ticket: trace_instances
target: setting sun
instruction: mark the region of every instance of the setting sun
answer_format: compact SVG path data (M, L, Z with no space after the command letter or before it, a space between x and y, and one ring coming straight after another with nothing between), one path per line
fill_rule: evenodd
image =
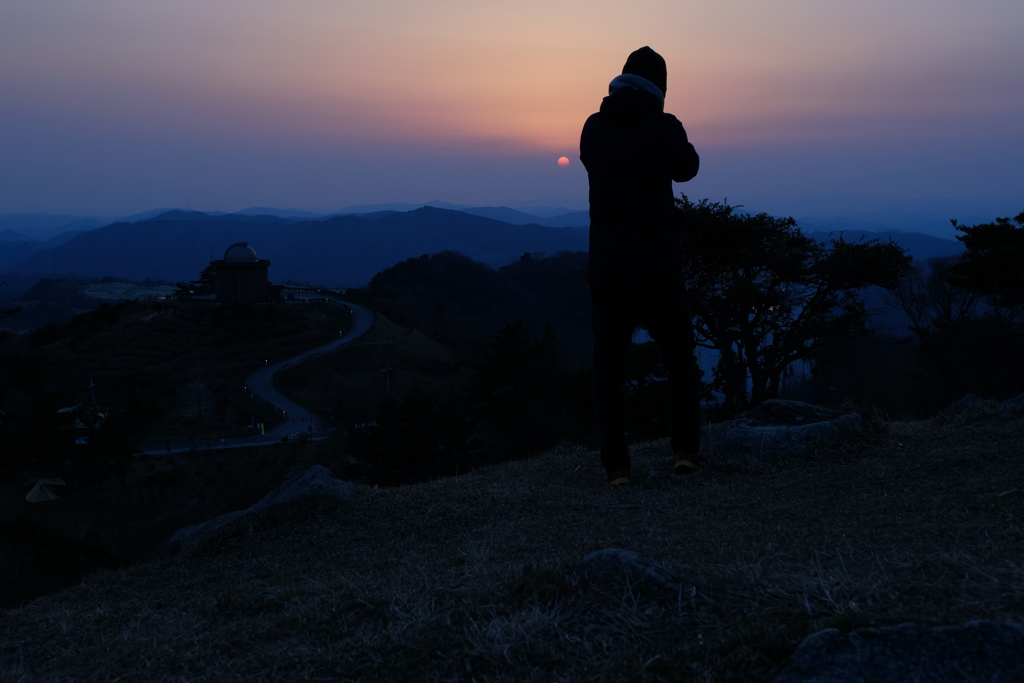
M565 167L569 165L570 161L567 157L563 156L557 160L558 165L562 167Z

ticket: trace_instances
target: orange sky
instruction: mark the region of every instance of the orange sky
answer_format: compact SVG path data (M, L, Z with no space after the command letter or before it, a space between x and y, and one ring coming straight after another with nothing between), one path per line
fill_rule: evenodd
M272 145L340 146L413 145L419 152L491 156L549 154L575 157L581 123L596 107L629 51L646 43L662 53L670 64L666 109L680 116L695 143L706 148L907 138L937 141L966 128L973 135L1014 134L1024 113L1024 3L1019 0L859 0L756 0L603 2L398 0L8 0L0 6L0 123L24 136L38 135L38 121L49 116L64 134L145 143L162 159L181 140L260 141Z

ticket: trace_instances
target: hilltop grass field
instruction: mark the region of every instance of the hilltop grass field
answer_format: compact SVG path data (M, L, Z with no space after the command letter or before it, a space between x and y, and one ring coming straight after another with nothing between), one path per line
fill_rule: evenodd
M644 481L643 473L663 466L670 447L662 440L634 448L635 483L621 489L604 485L596 454L568 444L542 455L411 486L382 489L361 487L352 503L307 504L231 527L193 549L133 567L91 574L78 585L0 614L0 677L5 680L262 681L301 680L376 681L771 681L803 638L816 630L916 622L951 625L975 619L1024 621L1024 524L1023 423L1019 421L983 423L876 422L869 434L776 462L713 467L692 477ZM583 556L609 546L630 550L673 568L692 589L666 596L626 582L590 583L576 571Z
M204 449L137 459L127 476L122 490L115 479L93 485L60 487L58 499L41 504L29 504L24 498L29 488L23 479L0 483L0 566L5 580L0 585L0 606L11 606L78 582L82 575L100 566L124 565L152 558L158 544L176 530L251 505L289 478L315 464L336 468L342 461L336 442L323 441L209 451ZM32 536L27 543L18 538L24 534Z

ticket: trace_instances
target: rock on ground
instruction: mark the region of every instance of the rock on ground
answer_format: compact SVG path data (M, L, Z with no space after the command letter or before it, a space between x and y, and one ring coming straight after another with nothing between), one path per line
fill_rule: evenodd
M945 411L939 414L937 419L944 424L957 419L968 422L979 422L1009 420L1024 417L1024 394L997 403L981 398L973 394L967 394Z
M943 413L941 417L943 422L948 422L965 415L975 414L989 405L988 401L973 394L967 394Z
M1005 400L999 405L994 416L995 420L1013 419L1019 417L1024 416L1024 393L1013 398Z
M347 501L355 494L355 488L351 483L337 479L329 469L315 464L303 473L289 480L248 508L224 514L202 523L179 529L162 544L165 549L172 550L201 541L214 531L236 520L254 515L270 508L308 497L322 497L339 501Z
M1024 680L1024 624L975 621L963 625L931 628L909 623L891 627L862 629L848 633L827 629L808 636L795 652L785 669L773 683L902 683L909 681L924 683L947 683L957 681L977 683L1005 683Z
M641 589L670 591L675 594L682 592L690 596L693 589L682 581L667 567L629 551L617 548L606 548L587 555L581 562L578 572L584 578L591 581L602 582L619 579L638 585Z
M819 406L796 401L772 399L738 415L733 419L704 427L703 440L704 449L712 448L726 463L738 463L756 457L769 459L804 451L817 440L833 438L847 431L861 430L863 423L862 418L854 412L844 414Z

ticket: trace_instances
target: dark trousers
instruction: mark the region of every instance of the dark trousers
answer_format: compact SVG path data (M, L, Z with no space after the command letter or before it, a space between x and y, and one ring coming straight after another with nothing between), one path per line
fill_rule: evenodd
M672 448L675 453L695 453L699 450L701 422L700 411L701 374L694 355L695 341L685 286L678 264L678 255L673 253L646 253L642 259L628 252L596 254L592 249L590 257L590 276L593 328L595 337L593 394L601 438L601 462L608 471L630 467L624 420L624 386L633 334L636 326L643 326L661 349L666 361L671 402Z

